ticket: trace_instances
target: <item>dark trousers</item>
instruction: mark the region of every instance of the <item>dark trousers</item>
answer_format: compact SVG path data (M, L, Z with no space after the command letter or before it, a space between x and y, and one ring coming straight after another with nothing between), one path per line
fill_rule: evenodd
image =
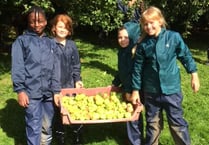
M57 144L60 145L64 145L65 143L65 127L62 122L62 118L60 112L60 108L55 106L54 124L54 132ZM72 138L73 144L79 144L81 142L81 138L83 125L78 124L72 125L69 126L72 128Z
M55 106L54 122L54 128L53 128L56 141L58 145L64 145L65 139L65 131L64 126L62 122L62 116L61 118L60 108Z
M157 94L145 93L144 96L145 101L146 119L147 124L146 129L146 144L144 145L158 145L158 141L159 139L160 133L163 127L163 116L162 111L164 110L166 113L167 118L170 131L176 145L189 145L191 144L188 130L188 125L186 121L183 118L182 102L183 98L181 93L172 94L172 95Z
M127 122L127 132L129 140L132 145L142 145L143 143L143 117L141 112L139 118L139 119L135 121Z
M43 96L43 98L34 99L30 99L30 101L29 105L25 110L26 131L27 139L27 144L30 145L39 145L37 144L45 145L49 145L51 144L52 136L52 122L54 114L54 109L53 104L52 97L47 97Z

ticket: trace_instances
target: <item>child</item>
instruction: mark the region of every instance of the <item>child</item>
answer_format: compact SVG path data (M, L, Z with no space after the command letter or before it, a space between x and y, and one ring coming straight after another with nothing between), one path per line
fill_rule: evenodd
M146 35L142 42L138 46L135 58L135 63L133 69L132 81L133 85L132 86L134 90L132 94L133 98L138 98L138 90L142 90L144 93L146 116L147 127L146 128L146 145L157 145L159 140L160 133L163 127L163 116L162 111L165 110L171 134L174 140L176 145L191 145L190 138L188 131L188 126L187 122L183 118L183 110L181 105L183 97L181 91L180 75L180 71L179 67L177 63L177 59L180 61L188 73L191 74L191 86L194 92L198 91L200 85L195 62L189 49L182 39L182 38L177 32L166 30L166 23L164 18L161 12L158 8L152 6L145 10L142 15L141 22L143 28Z
M144 3L143 1L135 0L129 0L127 4L128 5L125 5L125 1L123 0L117 0L117 6L119 10L123 13L125 17L124 21L133 21L139 23L139 20L141 16L141 11L143 11ZM135 4L136 5L138 6L135 9L134 7L133 15L129 16L129 14L133 8Z
M140 36L140 28L139 23L133 22L127 22L122 26L124 27L119 28L118 33L118 42L121 48L119 49L118 54L118 72L114 79L112 83L115 86L121 86L125 96L127 100L128 101L132 102L131 98L130 98L132 90L131 85L131 75L133 64L134 57L135 53L136 45ZM140 145L142 144L143 132L143 126L142 113L139 118L139 120L127 123L127 129L128 137L130 141L133 145ZM139 98L138 103L140 103L140 99ZM134 104L137 102L133 102Z
M25 108L25 117L26 127L27 145L50 145L52 138L52 121L54 113L53 102L53 96L59 93L61 89L59 82L60 78L59 73L59 60L56 53L56 46L50 38L48 38L44 32L45 27L47 23L46 17L44 11L40 7L34 6L28 11L27 16L28 30L26 30L24 34L18 37L14 42L12 46L12 78L14 90L18 96L18 101L19 105Z
M82 88L83 84L81 80L80 71L80 60L78 50L75 43L71 39L67 39L73 34L73 27L72 20L68 15L64 14L58 14L60 15L56 15L52 21L52 26L51 31L53 35L55 38L54 39L56 43L58 46L58 50L61 57L61 87L64 88ZM56 106L55 125L55 130L56 136L58 140L59 145L65 144L64 143L64 130L61 119L59 107L60 107L58 103L56 103L58 101L55 101L57 107ZM78 144L80 140L78 137L79 137L82 126L83 125L78 125L80 126L74 126L74 134L76 138L75 137L74 143Z

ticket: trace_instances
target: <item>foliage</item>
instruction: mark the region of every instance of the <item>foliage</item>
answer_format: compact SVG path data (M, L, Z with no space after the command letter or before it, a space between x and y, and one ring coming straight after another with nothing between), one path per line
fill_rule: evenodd
M24 0L4 0L0 2L0 19L5 21L0 21L0 28L5 24L11 26L17 27L21 27L21 15L25 13L32 5L38 5L44 8L48 15L49 19L53 17L56 13L66 13L70 15L73 19L76 25L91 26L94 30L99 31L103 31L107 34L112 31L118 28L123 22L125 16L122 12L118 10L117 5L117 0L99 0L95 1L83 0L70 0L72 1L64 0L30 0L32 1ZM192 29L197 29L196 27L200 28L198 29L208 30L209 26L209 4L208 0L185 0L181 1L175 0L171 1L161 0L158 1L154 0L147 0L143 2L147 5L145 6L153 5L157 6L162 9L166 17L166 19L171 29L178 31L185 36L187 36L191 33ZM129 8L129 15L130 17L133 13L134 8L139 7L136 3L132 8ZM129 1L126 0L121 0L126 6ZM137 4L138 3L144 0L137 0ZM2 31L0 35L6 35Z
M199 21L200 17L208 13L209 13L209 1L207 0L186 0L178 1L179 0L168 1L162 0L158 1L152 0L148 0L146 1L147 5L154 5L158 7L163 11L167 21L169 25L172 29L180 32L185 36L187 36L191 34L191 30L194 29L195 24ZM209 18L208 15L205 19L207 24L204 24L205 27L209 27Z
M63 0L63 3L59 3L59 1L57 0L58 1L55 0L56 4L54 5L62 5L59 7L63 7L66 12L73 17L76 23L80 25L85 25L92 26L94 30L102 30L106 32L107 33L119 27L122 23L123 17L124 19L124 14L120 11L118 10L117 5L117 1L115 0L92 1L86 0L73 0L70 2L67 0ZM128 3L123 0L125 5L125 3Z

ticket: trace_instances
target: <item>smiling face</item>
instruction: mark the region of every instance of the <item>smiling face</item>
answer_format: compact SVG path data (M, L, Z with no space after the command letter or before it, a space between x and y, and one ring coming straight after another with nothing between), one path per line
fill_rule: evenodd
M69 35L71 35L67 28L66 27L64 22L60 21L58 21L55 27L55 29L56 37L60 39L64 39Z
M152 36L156 36L154 37L158 36L159 32L160 33L162 25L160 22L161 21L155 20L146 20L144 23L143 27L145 32L149 35Z
M127 47L129 44L129 38L128 33L126 29L122 29L118 31L118 41L119 45L123 48Z
M166 24L167 25L163 15L162 14L160 10L156 7L150 6L152 7L150 7L142 13L141 22L142 26L144 30L148 35L157 37L159 34L161 30L161 28L166 28Z
M47 19L46 21L45 15L42 14L42 13L34 11L35 12L30 13L28 16L28 25L29 29L30 29L36 33L40 36L42 35L45 28L47 24Z

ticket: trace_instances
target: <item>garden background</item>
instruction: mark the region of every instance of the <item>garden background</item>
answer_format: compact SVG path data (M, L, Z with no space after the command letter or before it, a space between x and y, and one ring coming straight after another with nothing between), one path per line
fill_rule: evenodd
M11 77L11 61L10 52L11 44L21 31L21 23L18 23L19 19L24 13L32 4L36 4L45 8L51 18L55 14L64 11L73 16L75 23L75 31L72 39L76 42L81 58L82 72L81 74L86 88L97 87L101 87L110 85L115 73L117 69L117 52L116 29L122 22L124 16L116 10L115 1L108 0L100 1L85 1L73 0L70 2L66 0L35 0L29 1L25 0L19 1L5 0L0 2L0 17L2 21L0 23L0 107L0 145L26 145L25 141L24 120L24 110L17 104L17 97L12 88ZM161 0L156 2L150 0L145 2L145 5L155 5L160 7L166 13L166 17L168 21L169 28L180 32L184 38L190 49L198 66L198 71L201 84L200 91L194 95L190 86L190 75L188 75L180 64L182 80L182 89L184 96L183 106L184 110L184 117L188 122L192 141L192 145L209 145L209 128L208 124L209 116L209 93L208 89L209 83L209 65L207 65L207 51L209 47L209 4L208 0L204 0L200 2L196 0L190 1L168 1ZM100 124L84 125L84 145L125 145L127 137L126 132L125 123L108 123L106 124ZM161 145L174 145L165 119L164 129L161 135L160 142ZM71 143L71 130L70 126L66 126L67 133L66 137L67 141L67 145ZM117 20L114 16L119 16ZM101 33L104 34L101 38Z

